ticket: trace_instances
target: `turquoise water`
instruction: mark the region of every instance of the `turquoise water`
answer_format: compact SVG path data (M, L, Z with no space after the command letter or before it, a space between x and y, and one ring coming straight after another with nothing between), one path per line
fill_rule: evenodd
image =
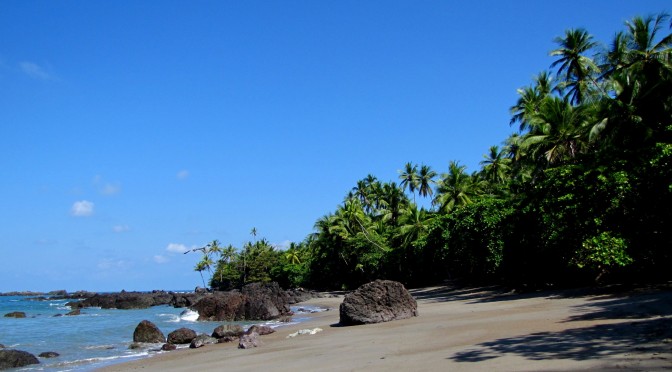
M168 306L158 306L147 309L133 310L125 310L90 308L82 309L80 316L54 316L60 314L65 314L72 309L64 305L71 300L57 300L35 301L28 297L0 296L0 343L7 348L28 351L36 356L43 352L52 351L61 354L56 358L40 358L40 364L22 368L21 371L88 371L102 366L150 356L156 354L160 344L152 345L148 349L130 350L129 346L132 342L133 332L139 321L148 320L156 324L166 336L172 331L182 327L193 329L198 333L211 334L214 328L226 322L196 322L197 313L181 308L175 308ZM27 318L5 318L4 314L19 311L26 312ZM255 322L235 322L246 327ZM294 317L294 323L303 320L299 317ZM277 327L283 324L266 323Z

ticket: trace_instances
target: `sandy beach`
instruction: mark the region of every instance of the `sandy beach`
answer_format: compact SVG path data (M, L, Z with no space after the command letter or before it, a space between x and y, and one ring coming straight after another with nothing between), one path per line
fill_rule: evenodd
M185 349L157 355L146 359L106 367L100 371L208 371L212 370L243 371L273 370L278 371L392 371L557 371L580 370L672 370L672 291L669 286L629 289L613 288L552 291L518 294L488 287L459 288L447 286L410 290L418 301L419 317L372 325L340 327L338 307L343 297L314 299L305 303L327 307L330 311L313 314L307 322L278 329L276 333L262 337L263 345L254 349L237 349L237 343L212 345L197 349ZM315 334L286 338L296 330L319 328L324 330Z

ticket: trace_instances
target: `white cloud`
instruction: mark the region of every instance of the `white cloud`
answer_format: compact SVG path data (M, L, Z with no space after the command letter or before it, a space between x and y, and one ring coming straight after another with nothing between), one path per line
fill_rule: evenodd
M170 252L177 253L184 253L190 249L191 248L189 248L183 244L175 243L171 243L167 246L166 250Z
M49 80L53 77L42 67L32 62L25 61L18 64L21 70L21 71L30 77L36 79L45 80Z
M130 230L130 227L127 225L116 225L112 227L112 230L116 233L120 233L125 232Z
M189 173L190 174L188 170L182 170L178 172L176 176L178 179L183 180L189 177Z
M156 263L161 264L168 262L170 260L166 257L161 255L155 255L153 258Z
M82 217L91 216L94 211L94 203L84 200L78 201L74 203L71 209L71 215L78 217Z

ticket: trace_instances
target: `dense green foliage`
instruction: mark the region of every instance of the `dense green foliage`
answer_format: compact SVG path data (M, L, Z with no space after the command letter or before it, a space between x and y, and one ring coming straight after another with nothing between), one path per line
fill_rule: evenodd
M399 172L399 182L381 182L371 174L357 183L336 210L317 220L313 234L282 252L263 239L248 243L241 249L219 249L216 241L203 248L204 258L195 269L201 272L215 268L210 284L218 288L233 288L251 281L277 280L284 286L306 286L318 288L352 288L377 277L398 280L408 285L422 285L453 277L515 283L573 283L594 280L635 280L668 278L672 257L672 141L672 24L666 13L628 21L607 47L598 42L584 29L571 29L555 40L557 47L549 54L555 58L550 70L537 75L530 86L518 90L519 99L511 108L511 124L518 129L499 146L492 146L484 157L479 171L470 174L458 161L449 161L447 172L439 175L427 165L406 164ZM432 201L430 210L417 207L418 200Z

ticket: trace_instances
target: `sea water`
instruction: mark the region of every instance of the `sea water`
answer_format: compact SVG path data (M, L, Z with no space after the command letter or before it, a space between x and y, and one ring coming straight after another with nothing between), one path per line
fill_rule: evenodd
M51 351L59 353L59 358L39 358L40 364L24 367L20 371L89 371L110 364L156 355L161 344L151 345L141 349L130 349L133 339L134 328L143 320L148 320L155 324L166 336L174 330L184 327L192 329L199 334L204 333L210 335L215 327L228 322L197 322L198 313L187 309L168 306L157 306L146 309L125 310L92 308L81 308L81 315L71 316L61 316L72 310L65 303L75 300L48 299L40 300L35 297L13 296L0 296L0 341L6 348L27 351L37 356L43 352ZM263 323L276 327L302 321L299 308L291 308L297 314L291 323ZM26 312L26 318L8 318L3 315L14 311ZM231 322L227 324L239 324L245 328L258 322ZM308 311L318 311L309 307Z

